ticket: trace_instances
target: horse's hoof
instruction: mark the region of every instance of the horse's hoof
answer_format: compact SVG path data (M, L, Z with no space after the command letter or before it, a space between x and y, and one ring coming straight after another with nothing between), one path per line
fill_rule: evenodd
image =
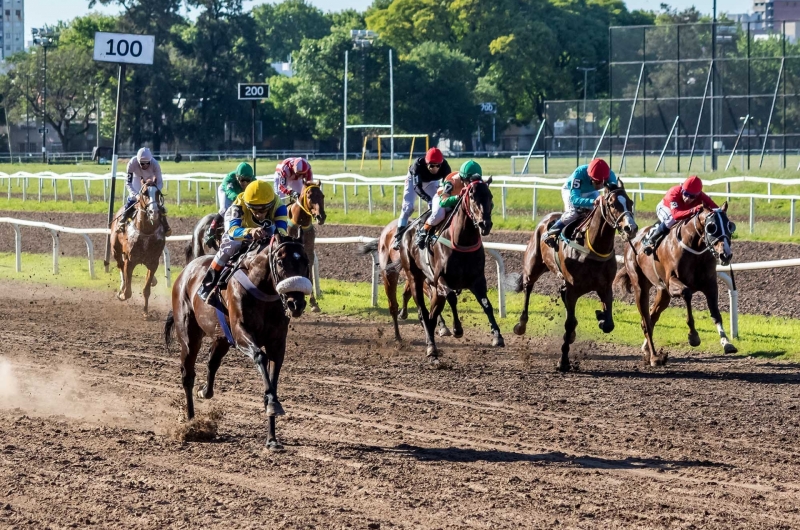
M151 279L150 284L152 286L156 286L158 282L156 277L154 275Z
M691 347L698 347L701 343L701 338L700 340L699 334L691 334L691 332L688 336L688 341Z
M285 411L279 401L274 401L267 404L266 409L266 413L268 417L281 416L285 415Z
M311 312L316 313L320 313L321 311L321 310L318 305L314 304L312 304L311 307Z
M398 313L398 318L402 320L406 320L408 317L408 312L405 308Z
M727 354L733 354L738 353L738 350L733 344L729 343L725 343L724 346L724 353Z
M501 347L499 348L505 347L505 343L503 338L501 334L497 334L492 337L494 338L493 339L491 345L494 347Z
M278 440L269 440L266 445L267 450L273 452L279 452L284 451L284 446L277 441Z
M452 336L452 334L450 330L446 327L440 327L438 331L438 335L441 337L447 337Z
M198 388L197 392L197 396L202 399L209 399L213 398L213 391L209 391L207 385L202 386L204 387Z
M600 310L596 310L595 312L597 321L602 322L604 319L604 312Z
M641 352L646 353L647 353L648 344L647 339L645 339L641 347Z
M513 331L515 335L521 336L525 334L526 330L526 324L520 323L518 323L514 326Z
M615 327L613 321L608 321L602 320L598 322L598 326L603 332L607 334L613 331L614 327Z
M456 338L462 338L463 336L463 329L459 328L453 330L453 337Z
M559 362L558 366L557 367L558 371L563 373L568 372L570 371L571 367L571 365L569 361L564 361L566 362Z
M435 345L428 345L426 349L426 354L429 358L433 358L434 359L438 357L439 353Z

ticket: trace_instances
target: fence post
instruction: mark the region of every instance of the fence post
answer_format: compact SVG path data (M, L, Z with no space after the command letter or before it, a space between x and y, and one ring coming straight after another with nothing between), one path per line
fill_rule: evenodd
M532 220L534 221L536 220L537 210L537 197L538 191L536 187L536 184L534 182L534 187L532 191Z
M372 185L367 185L368 189L368 209L370 216L373 212L372 191Z
M347 194L346 189L347 189L345 185L342 185L343 195L343 207L345 215L347 215L348 211Z
M74 192L73 179L69 177L68 184L69 182L69 187L70 199L73 204L74 202Z
M10 200L12 195L11 188L12 187L11 182L12 179L9 176L8 181L8 199Z
M639 196L639 200L643 202L644 198L644 194L640 192ZM639 184L639 190L643 190L643 184L641 181Z
M38 177L38 202L41 202L42 198L43 181L42 177Z
M104 177L102 181L103 189L103 200L104 202L108 202L107 193L107 182L105 178Z
M795 199L791 199L790 204L790 221L789 234L791 237L794 233L795 215Z
M486 252L493 257L496 263L498 287L498 302L499 318L506 318L505 287L505 267L503 258L497 250L491 249L486 249Z
M372 278L371 301L372 307L378 307L378 287L380 283L379 270L379 258L377 252L371 252L370 254L372 258L373 267L372 274Z
M17 273L21 272L21 234L19 226L15 224L11 224L15 232L15 269Z
M727 200L730 201L731 199L730 195L731 191L731 185L729 181L726 185Z
M177 206L180 206L181 204L181 187L180 182L179 180L176 184L177 194Z
M314 291L314 295L316 299L321 299L321 292L319 270L319 264L318 257L315 250L314 252L314 257L312 269L313 285Z
M165 274L166 285L168 288L171 287L171 256L167 246L165 244L163 251L163 255Z
M58 195L57 184L58 180L57 179L53 179L52 184L53 182L54 200L54 201L58 202Z
M393 216L397 218L397 186L392 185L393 194Z
M749 233L753 234L754 228L754 215L755 205L754 200L755 200L752 196L750 199L749 222Z
M507 189L505 186L501 188L501 203L502 217L505 221L507 212L506 211L506 193Z
M93 253L93 245L91 240L87 234L82 234L87 247L88 267L89 265L90 280L95 278L94 270Z
M53 264L53 274L55 275L59 274L59 237L57 231L50 229L51 234L53 242L53 254L52 258Z
M772 187L772 183L770 182L769 181L767 185L768 203L771 203L771 198L772 192L771 194Z
M199 207L200 205L200 188L201 186L199 182L195 184L195 192L196 206Z
M84 183L86 199L87 204L91 204L91 198L90 194L89 181L84 179Z

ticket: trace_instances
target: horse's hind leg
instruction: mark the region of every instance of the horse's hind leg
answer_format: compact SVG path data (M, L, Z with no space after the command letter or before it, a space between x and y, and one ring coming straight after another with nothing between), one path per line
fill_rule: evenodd
M399 273L395 272L388 272L385 270L381 270L382 280L389 304L389 310L391 317L392 315L395 336L395 340L399 342L401 338L399 330L398 317L397 286L399 277Z
M487 286L485 276L480 276L473 287L470 289L473 294L482 308L489 321L493 337L492 342L492 346L497 347L504 347L505 343L493 313L493 308L487 296Z
M669 292L665 289L661 288L657 288L653 303L650 308L649 314L651 326L651 338L655 326L660 318L660 316L668 306L671 298ZM662 365L666 363L667 359L667 353L665 352L664 354L655 356L655 363L658 365ZM691 294L689 294L689 299L687 307L691 308ZM689 313L691 316L691 309L689 309ZM693 319L691 326L693 330ZM646 341L644 346L642 347L646 347ZM699 336L698 338L698 345L699 343Z
M658 361L652 337L653 329L653 323L650 317L650 313L648 308L650 291L651 285L645 276L641 272L637 272L634 280L632 286L635 302L641 317L641 325L645 339L642 348L644 355L644 361L649 363L652 366L657 366Z
M547 269L543 262L537 257L530 274L523 274L523 283L524 299L523 310L518 323L514 326L513 330L515 334L520 336L525 334L528 320L528 311L530 298L533 287L536 282Z
M195 417L193 390L196 375L195 368L197 356L202 343L202 332L194 319L188 316L184 316L181 323L178 327L178 336L181 346L181 368L182 384L186 398L186 412L188 421Z
M716 277L709 282L711 285L702 291L707 299L707 304L713 321L716 327L720 337L720 342L724 349L724 353L729 354L733 354L739 351L728 339L723 326L722 319L718 304L718 287L716 281Z
M605 289L596 291L600 299L603 307L603 311L597 310L596 313L599 328L605 333L609 333L614 330L613 313L612 309L613 303L613 290L610 284Z
M403 320L407 319L408 315L408 304L412 296L412 291L411 282L407 281L405 284L404 289L402 295L402 306L399 313L398 312L398 317Z
M447 296L447 302L450 307L453 314L453 336L456 338L461 338L463 335L463 328L458 314L457 305L458 299L456 294L454 291L450 291Z
M230 345L225 337L220 338L216 338L212 343L210 350L208 365L208 372L207 381L203 388L198 389L197 396L204 399L211 399L214 394L214 389L215 377L223 359L229 350Z

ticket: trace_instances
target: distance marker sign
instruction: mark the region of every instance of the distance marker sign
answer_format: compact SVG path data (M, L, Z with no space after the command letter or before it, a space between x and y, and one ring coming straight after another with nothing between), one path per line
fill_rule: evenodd
M144 35L96 32L94 46L94 60L105 62L153 65L155 42L155 36Z
M269 98L269 85L265 83L238 83L238 100L260 100Z

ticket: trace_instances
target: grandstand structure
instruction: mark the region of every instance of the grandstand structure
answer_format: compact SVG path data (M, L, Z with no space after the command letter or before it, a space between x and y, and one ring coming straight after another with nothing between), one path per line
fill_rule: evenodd
M549 156L574 156L579 164L595 155L606 156L615 170L680 172L718 169L793 168L800 155L800 43L797 39L800 22L782 22L771 27L757 22L720 22L695 24L611 27L609 31L608 91L607 99L545 101L545 133L534 149Z

